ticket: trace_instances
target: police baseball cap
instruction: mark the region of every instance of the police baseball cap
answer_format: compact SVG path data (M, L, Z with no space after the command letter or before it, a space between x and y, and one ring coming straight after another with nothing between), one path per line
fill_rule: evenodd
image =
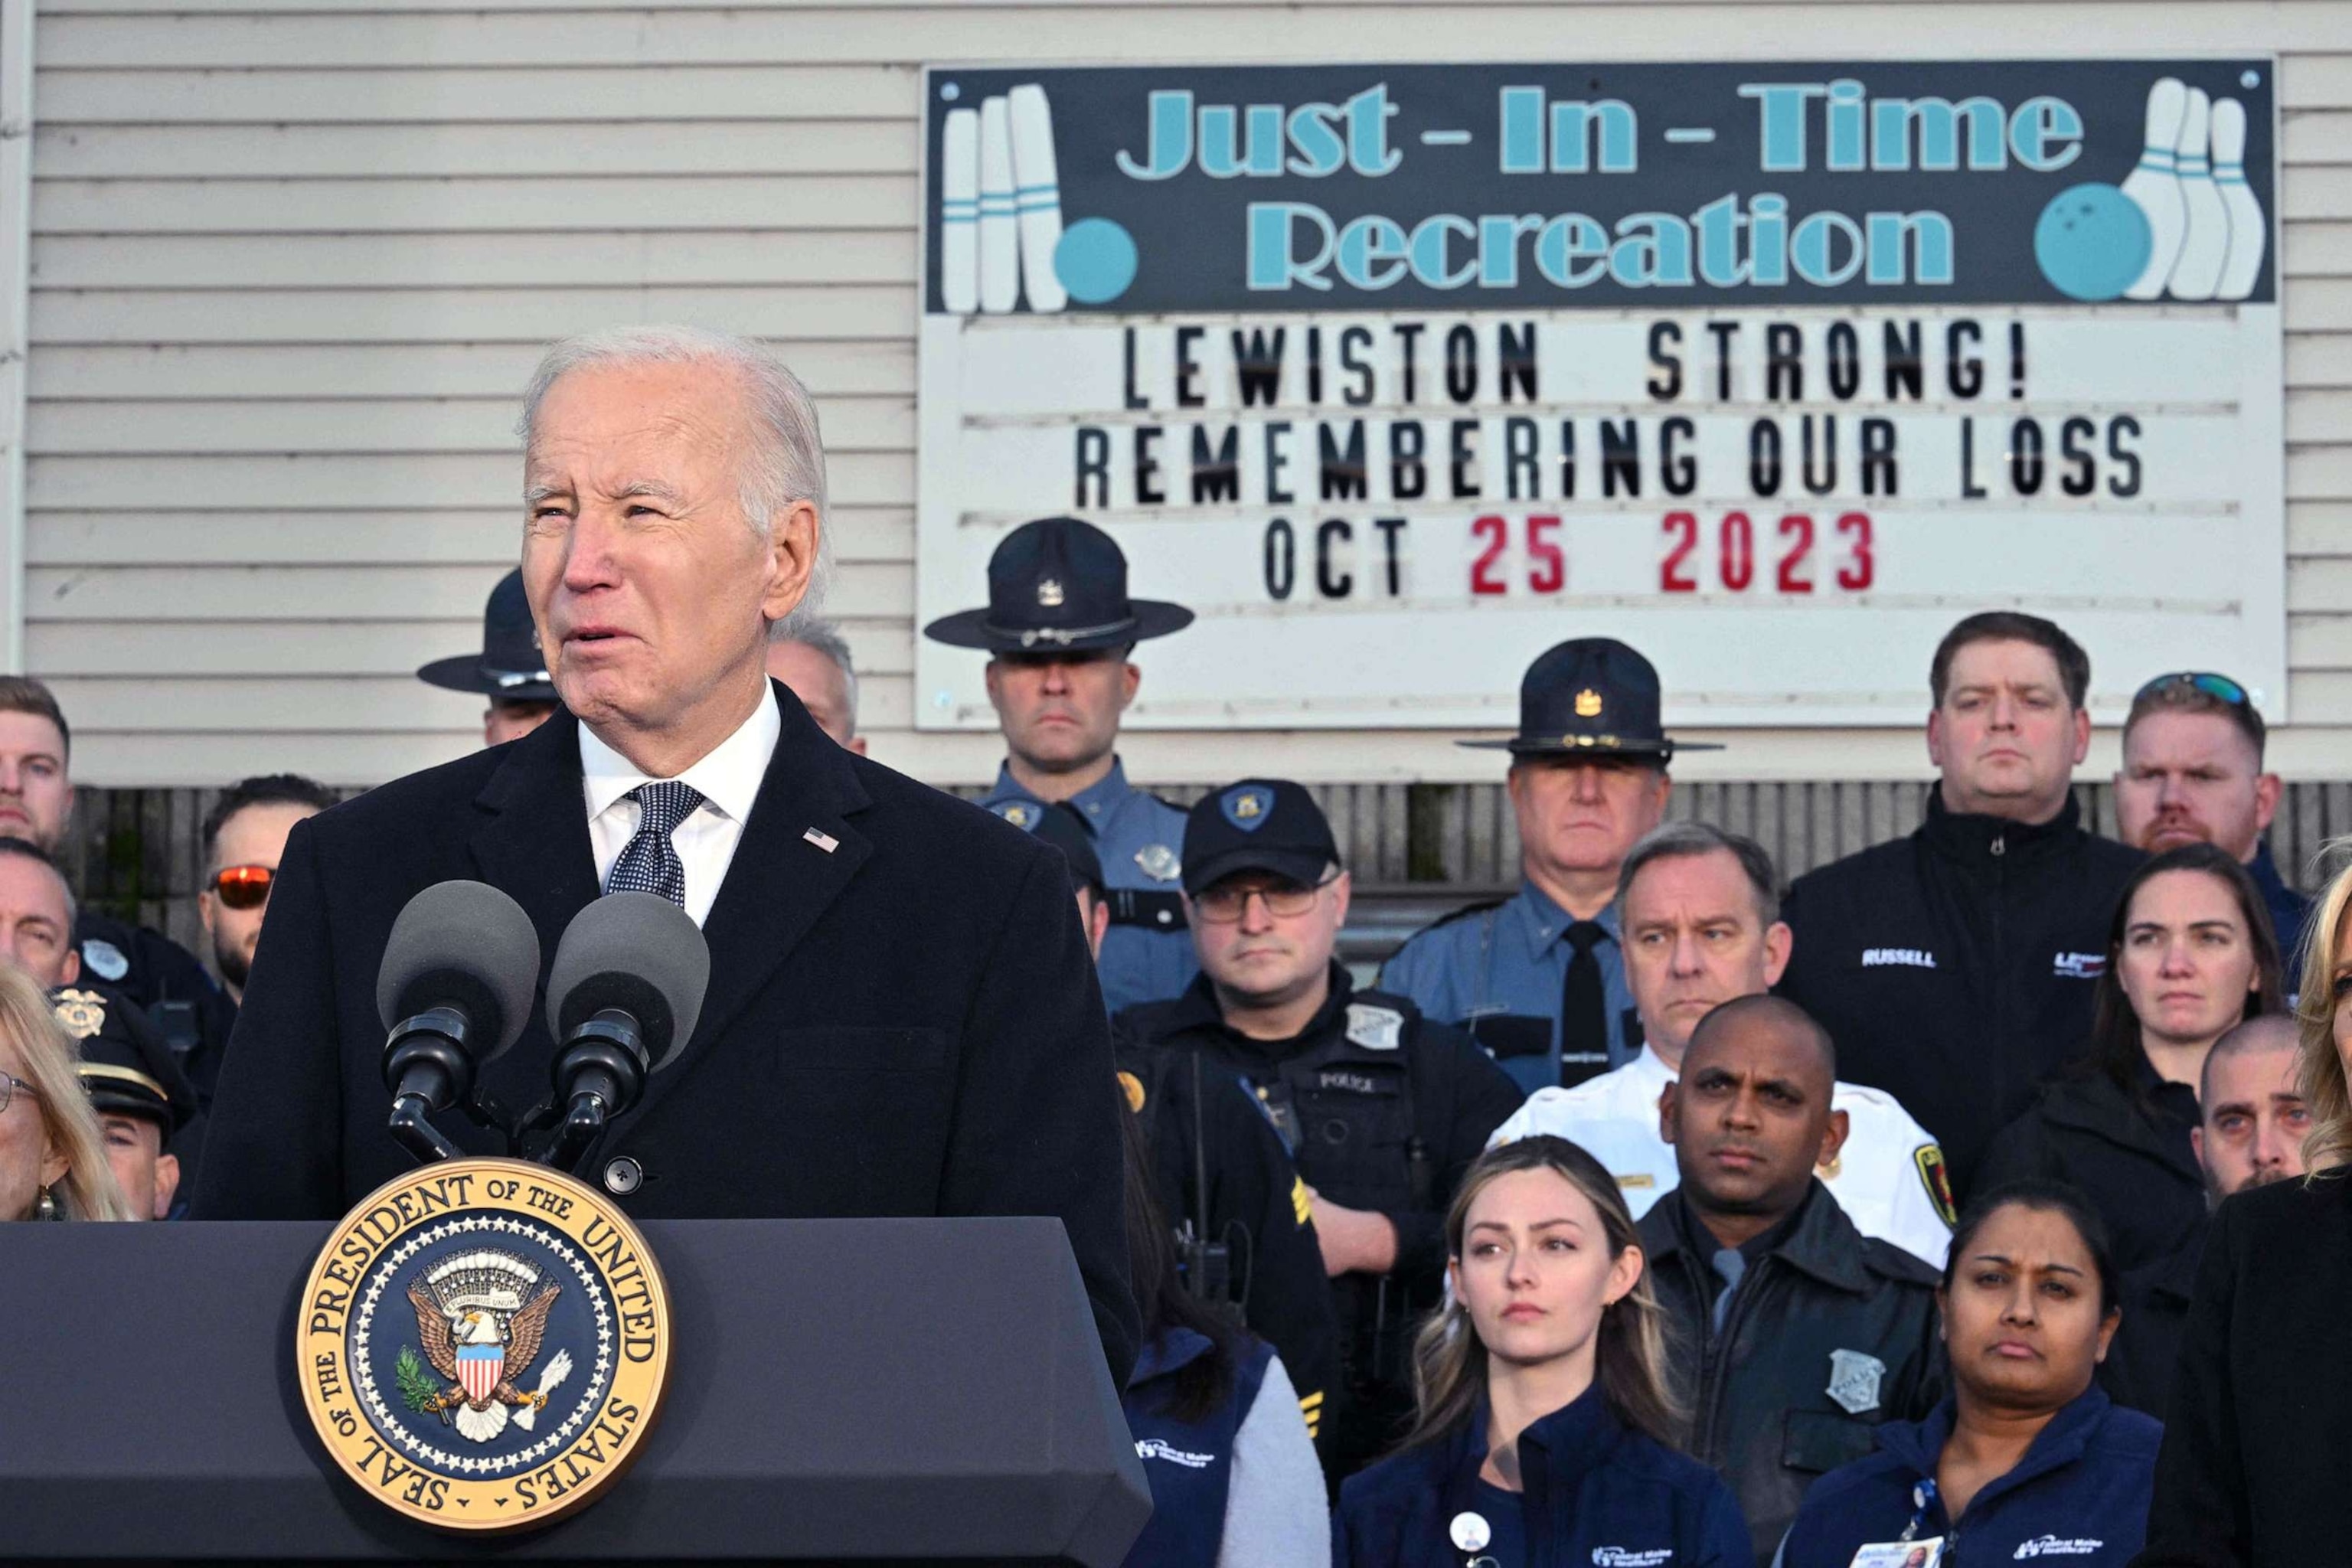
M937 619L925 627L925 637L943 644L1001 652L1060 653L1117 648L1181 630L1193 620L1193 612L1175 604L1129 597L1128 563L1117 542L1105 531L1075 517L1036 519L1011 531L994 550L988 566L989 605Z
M79 1049L78 1071L94 1107L100 1114L132 1114L158 1123L166 1142L194 1115L194 1094L162 1032L137 1005L108 988L74 984L49 994L54 1016Z
M482 651L433 661L417 669L418 679L442 689L481 694L504 701L552 703L560 700L540 647L520 570L508 573L494 587L485 606Z
M1181 875L1185 892L1195 895L1234 873L1251 870L1267 871L1308 887L1318 883L1340 858L1328 819L1306 787L1286 780L1252 779L1210 793L1190 808L1185 827Z
M1610 637L1587 637L1564 641L1539 656L1527 670L1521 685L1519 733L1507 740L1456 742L1471 749L1505 749L1517 757L1614 753L1665 763L1676 750L1721 750L1717 744L1677 742L1663 732L1661 684L1654 665L1634 648Z

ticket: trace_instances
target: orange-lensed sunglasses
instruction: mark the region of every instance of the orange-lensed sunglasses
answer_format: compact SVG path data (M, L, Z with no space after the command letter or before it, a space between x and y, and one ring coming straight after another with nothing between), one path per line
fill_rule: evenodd
M274 877L273 868L257 865L244 865L224 868L212 879L212 889L225 906L233 910L246 910L262 907L268 899Z

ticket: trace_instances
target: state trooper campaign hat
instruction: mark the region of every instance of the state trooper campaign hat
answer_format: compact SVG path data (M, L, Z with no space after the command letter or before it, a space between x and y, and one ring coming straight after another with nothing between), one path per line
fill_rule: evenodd
M435 660L417 669L417 678L438 688L485 695L503 700L521 702L556 702L561 700L547 670L519 569L505 575L491 591L485 608L482 652Z
M1106 883L1090 826L1076 807L1065 802L1046 805L1041 810L1030 806L1018 825L1026 826L1033 835L1059 849L1067 862L1074 892L1082 885L1100 899L1106 892ZM1009 821L1016 820L1010 812L999 812Z
M119 994L104 988L72 985L50 993L53 1014L79 1050L78 1072L98 1113L135 1115L158 1123L166 1142L194 1115L194 1094L162 1032L138 1005Z
M1265 870L1307 886L1318 884L1340 858L1327 817L1305 786L1286 780L1250 779L1208 794L1190 808L1185 827L1181 881L1186 893L1196 895L1227 877L1244 870Z
M1181 630L1193 620L1193 612L1176 604L1129 598L1127 560L1109 534L1080 520L1064 516L1032 521L1011 531L992 552L988 568L989 605L937 619L925 628L925 636L942 644L1000 652L1080 652L1118 647Z
M1605 752L1667 762L1676 750L1717 750L1719 744L1677 742L1662 731L1660 681L1654 665L1635 649L1610 637L1568 639L1548 650L1530 665L1521 683L1519 733L1507 740L1463 741L1454 743L1471 749L1505 749L1518 757Z

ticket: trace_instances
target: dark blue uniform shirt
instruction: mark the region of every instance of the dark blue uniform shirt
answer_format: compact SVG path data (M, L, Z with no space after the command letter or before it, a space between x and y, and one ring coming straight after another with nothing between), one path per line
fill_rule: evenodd
M1861 1545L1896 1541L1916 1518L1914 1539L1947 1538L1941 1568L1988 1568L2014 1562L2044 1562L2070 1568L2124 1568L2142 1546L2162 1427L2154 1418L2116 1406L2095 1385L2056 1413L2013 1470L1984 1485L1954 1526L1937 1497L1921 1495L1934 1476L1956 1412L1948 1397L1922 1422L1888 1424L1878 1429L1878 1452L1822 1477L1807 1496L1779 1552L1780 1568L1846 1568Z
M1608 1409L1597 1384L1570 1405L1532 1424L1520 1435L1518 1449L1523 1485L1518 1511L1525 1568L1586 1568L1612 1564L1678 1568L1746 1568L1752 1559L1748 1532L1728 1487L1707 1468L1627 1427ZM1465 1426L1454 1436L1394 1456L1344 1482L1332 1533L1335 1568L1460 1568L1475 1554L1456 1548L1452 1535L1458 1515L1477 1510L1489 1415L1483 1398Z

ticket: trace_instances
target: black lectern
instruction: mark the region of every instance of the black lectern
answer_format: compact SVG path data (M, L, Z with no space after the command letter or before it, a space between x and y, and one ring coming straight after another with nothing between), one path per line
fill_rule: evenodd
M730 1557L1116 1565L1150 1513L1149 1491L1102 1358L1087 1300L1058 1221L1012 1219L653 1222L642 1226L667 1280L676 1315L670 1382L663 1414L634 1468L595 1504L534 1534L478 1541L408 1525L328 1471L294 1385L295 1310L301 1279L331 1227L323 1224L0 1225L0 1524L9 1558Z

